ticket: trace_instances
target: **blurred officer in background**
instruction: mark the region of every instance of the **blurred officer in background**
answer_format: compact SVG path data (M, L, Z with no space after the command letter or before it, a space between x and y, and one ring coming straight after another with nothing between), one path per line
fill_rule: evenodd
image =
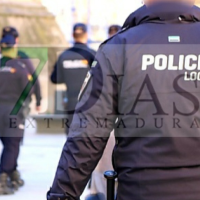
M199 73L200 65L199 49L200 37L200 9L194 5L194 0L165 0L145 0L145 6L140 9L126 27L116 35L102 44L96 56L95 64L91 71L91 77L87 83L76 109L68 139L63 150L52 187L47 196L47 200L78 200L84 189L106 146L111 130L115 129L116 143L113 155L114 167L118 174L118 181L117 200L123 200L162 200L199 200L200 192L199 188L200 182L200 162L199 158L200 150L200 134L199 130L200 104L199 82L195 76L189 77L183 75L190 70L193 75ZM97 119L106 119L102 128L96 123ZM84 128L80 127L80 119L86 119ZM136 24L135 28L131 24Z
M70 125L77 102L78 96L82 85L87 73L91 66L96 52L88 47L87 45L88 37L86 24L78 23L74 25L73 30L73 37L75 42L73 47L68 49L61 54L58 59L51 76L51 81L56 84L58 84L65 83L67 87L67 91L68 101L67 106L68 122L66 123L67 133L68 135L68 129Z
M115 35L115 34L121 30L121 26L117 25L111 25L108 30L108 32L109 38Z
M11 34L4 34L1 40L1 47L2 55L0 69L0 138L3 145L3 149L1 157L0 170L0 195L9 194L13 194L15 190L19 187L24 185L24 181L20 178L20 174L17 168L17 161L19 154L20 147L20 143L23 137L24 131L24 117L23 110L24 108L22 100L18 106L22 107L21 108L16 116L10 115L22 93L31 79L31 74L28 73L27 69L21 61L17 57L16 38Z
M88 200L105 200L106 194L106 181L104 176L104 172L108 170L113 170L112 161L111 163L112 153L115 144L115 140L114 133L112 132L109 139L105 149L103 155L96 168L92 174L91 184L90 191L91 195L90 195L85 199ZM111 25L108 30L108 32L109 38L114 36L118 32L122 29L121 28L119 25Z
M33 75L35 71L35 69L29 57L22 51L18 50L18 56L17 56L26 67L29 74ZM40 86L39 79L37 79L34 85L33 92L36 98L36 105L35 110L39 112L41 108L41 91ZM11 36L13 36L15 39L16 44L19 44L19 34L17 30L13 27L7 26L8 27L4 27L2 31L2 37L4 37L8 35ZM25 104L26 103L25 107L24 112L25 117L29 114L30 110L29 106L31 102L31 96L29 96L26 100Z

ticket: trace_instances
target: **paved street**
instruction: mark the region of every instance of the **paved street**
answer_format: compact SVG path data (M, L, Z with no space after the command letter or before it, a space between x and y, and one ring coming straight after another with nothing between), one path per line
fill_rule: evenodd
M36 134L36 130L29 127L26 131L25 138L23 144L21 148L21 152L19 160L19 169L22 174L23 178L25 181L25 186L23 187L13 195L7 196L0 196L0 199L5 200L45 200L46 191L47 191L52 183L53 178L56 170L57 165L61 152L61 151L66 139L65 134ZM0 143L0 151L2 147ZM81 198L84 199L84 197Z

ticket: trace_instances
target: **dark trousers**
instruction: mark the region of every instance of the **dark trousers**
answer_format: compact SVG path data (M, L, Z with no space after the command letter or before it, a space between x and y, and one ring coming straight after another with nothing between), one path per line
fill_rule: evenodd
M2 137L0 138L1 140L3 145L3 149L1 157L0 173L5 173L9 174L16 170L17 168L17 162L19 154L20 148L20 143L22 139L23 138L17 137Z
M10 114L13 107L14 106L2 105L0 107L0 139L3 145L3 148L1 158L0 169L0 173L7 173L9 174L16 170L17 166L17 161L19 154L20 148L20 144L23 137L24 129L24 118L22 114L20 112L19 114L15 116L11 116Z

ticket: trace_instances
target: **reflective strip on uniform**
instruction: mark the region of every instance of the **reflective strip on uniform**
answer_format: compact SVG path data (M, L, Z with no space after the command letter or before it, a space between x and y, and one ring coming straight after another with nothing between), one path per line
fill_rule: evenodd
M180 36L169 36L168 39L169 42L173 43L177 43L178 42L179 43L181 41Z
M63 62L63 68L68 69L84 68L88 68L89 64L87 60L67 60Z
M7 72L12 73L16 73L16 69L12 67L6 66L1 68L0 67L0 72Z
M91 73L90 70L87 74L83 84L81 88L80 92L78 96L78 102L80 100L82 95L88 84L90 79L91 79Z
M96 61L95 60L92 64L92 68L95 68L98 62Z

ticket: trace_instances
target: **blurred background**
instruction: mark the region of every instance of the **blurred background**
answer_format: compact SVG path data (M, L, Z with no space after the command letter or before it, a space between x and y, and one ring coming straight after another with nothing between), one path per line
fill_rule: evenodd
M79 22L87 23L88 27L89 40L88 42L89 46L95 49L98 49L99 44L107 38L108 34L107 35L109 25L114 24L118 24L122 25L127 16L142 4L141 0L123 0L123 5L120 0L101 0L101 2L97 0L18 0L0 0L0 29L6 26L12 26L16 27L20 34L20 43L21 47L26 47L29 52L30 48L37 47L37 48L46 47L48 52L48 56L45 67L43 69L39 77L42 88L42 113L46 113L50 114L58 112L62 97L62 93L65 89L65 86L61 85L56 86L51 84L49 80L50 73L52 72L53 66L61 52L66 48L73 44L72 31L73 24ZM34 108L35 106L34 98L31 105L31 114L37 114ZM39 60L35 58L32 60L36 68L37 67ZM35 48L34 56L39 51Z

